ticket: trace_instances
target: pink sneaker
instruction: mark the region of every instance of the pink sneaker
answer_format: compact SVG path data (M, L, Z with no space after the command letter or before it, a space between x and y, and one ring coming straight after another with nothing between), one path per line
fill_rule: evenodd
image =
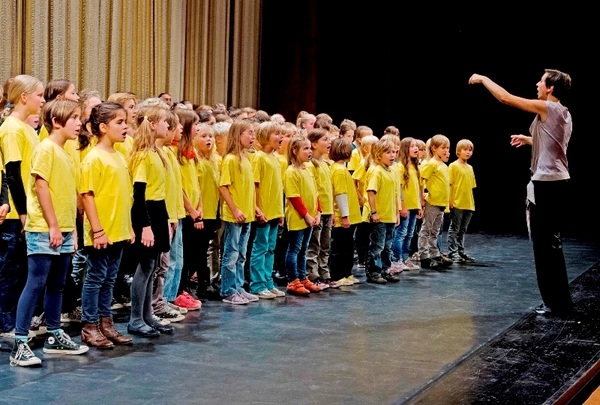
M249 302L254 302L259 301L259 297L255 295L249 293L244 290L243 290L238 294L240 295Z

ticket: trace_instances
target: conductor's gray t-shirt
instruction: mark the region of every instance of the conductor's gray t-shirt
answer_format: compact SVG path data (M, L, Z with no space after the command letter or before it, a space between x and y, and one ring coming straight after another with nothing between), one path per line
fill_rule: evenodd
M553 181L569 179L568 165L566 153L568 144L572 133L572 123L571 116L567 108L558 102L545 101L547 108L547 117L545 122L541 122L539 115L536 116L530 127L530 133L532 136L532 155L531 166L532 180L545 181Z

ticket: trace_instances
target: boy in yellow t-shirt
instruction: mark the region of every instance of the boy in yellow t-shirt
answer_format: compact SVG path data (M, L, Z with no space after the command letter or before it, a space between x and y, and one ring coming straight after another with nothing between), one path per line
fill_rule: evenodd
M449 182L448 169L445 162L448 162L450 142L447 137L440 135L436 135L430 139L429 153L432 157L421 165L420 172L421 178L428 190L423 210L423 222L419 237L419 254L421 262L421 267L434 269L452 264L452 260L442 256L437 245L437 239L443 219L444 212L449 203Z
M450 224L448 234L448 244L450 259L456 262L463 263L471 263L476 260L467 255L464 248L464 238L475 208L473 193L473 189L476 185L473 167L466 162L473 154L473 144L470 140L464 139L459 141L456 148L456 152L458 159L449 165L450 193Z
M370 215L370 234L366 268L367 282L382 284L389 282L398 282L399 278L390 273L392 248L395 227L399 224L398 197L399 190L396 189L396 181L394 172L390 169L396 157L396 147L391 140L381 140L374 144L371 150L371 157L375 165L372 169L372 173L367 183L368 207Z

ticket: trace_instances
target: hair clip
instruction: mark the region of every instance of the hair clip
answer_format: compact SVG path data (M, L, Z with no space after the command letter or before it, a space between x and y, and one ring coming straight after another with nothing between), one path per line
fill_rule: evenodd
M11 103L7 103L6 106L6 108L12 108L15 106Z
M146 114L144 117L144 121L148 121L148 117Z

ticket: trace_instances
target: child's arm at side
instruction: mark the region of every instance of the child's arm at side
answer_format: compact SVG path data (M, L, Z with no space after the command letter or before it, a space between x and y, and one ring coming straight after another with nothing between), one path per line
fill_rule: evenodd
M260 189L259 183L255 183L255 196L256 198L255 215L258 223L266 223L267 221L265 216L260 207L261 206L259 189Z
M0 224L2 224L6 218L7 213L10 211L10 207L8 197L8 185L6 179L6 174L2 170L2 178L1 183L2 181L2 186L0 192Z
M371 216L370 214L371 221L375 223L379 223L380 222L380 218L376 211L375 198L376 192L372 190L368 190L367 193L371 211Z
M82 201L84 208L85 213L90 223L93 235L93 247L96 249L100 249L105 248L112 243L108 238L104 231L100 222L95 201L94 193L90 191L82 195Z
M243 212L238 208L234 202L231 194L227 185L222 185L224 186L220 186L220 193L223 199L230 209L233 215L237 222L241 223L246 221L246 218Z
M37 196L44 218L49 226L50 246L53 247L60 247L63 243L62 233L60 229L52 201L48 182L37 174L35 177L35 187Z

